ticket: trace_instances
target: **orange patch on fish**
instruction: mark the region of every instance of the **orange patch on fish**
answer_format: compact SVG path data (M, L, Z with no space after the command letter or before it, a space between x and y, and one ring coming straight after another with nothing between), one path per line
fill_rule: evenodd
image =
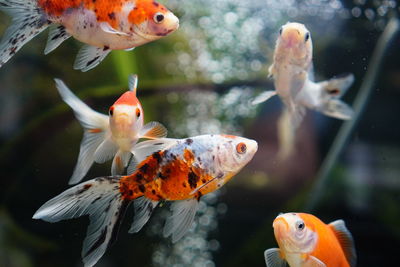
M235 139L236 137L237 136L224 134L220 136L228 138L232 139Z
M98 128L93 128L95 129L89 129L88 132L91 133L98 133L102 132L102 129Z
M120 105L118 104L124 105L128 105L135 106L139 104L139 100L137 98L135 93L130 91L126 92L113 104L116 105Z
M159 11L167 11L167 9L158 3L152 0L144 0L140 1L137 1L136 5L133 11L131 11L128 17L129 22L138 25L148 19L151 20L154 18L152 16L156 13L157 9Z

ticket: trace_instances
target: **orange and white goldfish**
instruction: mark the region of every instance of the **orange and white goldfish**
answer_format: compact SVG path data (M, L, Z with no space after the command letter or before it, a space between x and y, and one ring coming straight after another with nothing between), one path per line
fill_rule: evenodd
M257 150L257 142L245 138L227 135L203 135L185 139L170 139L150 140L139 143L135 151L135 155L139 161L136 170L129 176L117 176L101 177L76 185L50 200L37 210L33 218L53 222L89 215L90 221L86 237L83 243L82 257L85 267L92 266L101 258L110 242L115 239L119 224L130 202L134 202L135 215L129 233L135 233L141 230L151 216L153 210L160 201L172 201L171 208L172 214L167 219L163 233L165 237L172 236L172 241L176 242L183 237L192 224L201 197L220 188L245 166L253 157Z
M103 163L113 158L111 173L113 175L122 175L131 160L132 153L135 145L140 138L154 139L166 137L167 131L165 127L157 122L151 122L144 125L144 113L140 101L136 98L137 84L137 75L131 75L129 79L129 91L126 92L110 107L108 116L97 112L93 110L72 93L66 85L60 80L56 79L56 86L62 98L73 110L76 117L84 129L84 133L80 148L79 157L69 184L74 184L80 181L87 173L94 162Z
M313 72L312 55L313 49L311 35L307 28L303 24L297 23L287 23L281 27L275 48L273 64L269 67L269 72L274 81L275 91L267 91L261 94L254 99L253 104L258 104L267 100L274 95L279 95L286 107L290 115L293 129L298 128L305 114L306 108L313 109L331 117L346 120L351 119L353 112L351 108L338 99L344 94L354 81L354 76L350 74L346 76L334 78L330 80L317 83L313 81Z
M0 45L0 67L6 63L21 47L45 29L52 25L44 54L49 53L55 49L64 41L72 36L76 39L86 44L79 52L73 68L83 71L87 71L95 67L113 50L131 50L136 47L161 38L175 31L179 26L179 19L162 5L152 0L21 0L0 0L0 9L12 16L12 24L6 32Z
M346 227L343 220L337 220L329 224L326 224L316 217L310 214L302 213L288 213L280 215L274 220L273 225L275 237L278 243L279 247L266 250L265 253L266 266L270 267L285 266L286 262L292 267L354 267L356 264L356 255L353 238L351 234Z

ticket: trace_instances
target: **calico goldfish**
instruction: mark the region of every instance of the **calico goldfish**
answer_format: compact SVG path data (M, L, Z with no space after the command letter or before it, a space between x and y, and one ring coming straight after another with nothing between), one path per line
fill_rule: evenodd
M129 79L129 91L126 92L110 107L108 116L97 112L93 110L72 93L66 85L60 80L56 79L56 86L62 98L73 110L76 117L84 129L84 133L77 162L72 176L68 184L74 184L80 181L87 173L94 162L103 163L113 158L111 173L113 175L122 175L131 160L132 152L137 141L141 138L154 139L166 137L167 131L165 127L157 122L150 122L144 125L144 113L140 101L136 98L137 84L137 75L131 75Z
M313 48L311 35L307 28L302 24L298 23L287 23L281 27L274 51L273 62L269 69L270 76L274 81L275 91L267 91L259 95L253 100L253 104L258 104L267 100L274 95L279 95L291 117L292 127L295 129L299 126L305 114L307 108L315 110L332 117L345 120L352 119L353 111L347 104L339 100L355 80L352 74L341 77L337 77L323 82L313 82L313 71L312 56Z
M12 24L6 32L0 45L0 67L6 63L22 46L47 28L51 27L45 51L46 55L55 49L64 41L72 36L86 45L79 52L73 68L83 71L87 71L95 67L113 50L131 50L136 47L161 38L175 31L179 26L179 19L164 6L152 0L21 0L0 0L0 9L12 16Z
M131 175L125 176L112 176L96 178L72 187L47 202L36 211L32 218L53 222L89 215L90 221L86 237L83 243L82 256L85 267L93 266L102 256L111 241L115 239L119 225L129 204L133 201L135 213L130 233L137 233L147 223L154 209L160 201L171 201L171 216L167 218L163 232L165 237L172 236L172 242L176 242L183 237L192 224L201 197L220 188L245 166L253 157L257 150L257 142L245 138L227 135L203 135L185 139L171 139L149 140L138 143L134 153L139 163Z
M274 221L273 225L275 237L279 245L279 249L275 248L269 249L265 251L266 266L270 267L285 266L286 261L292 267L306 267L310 266L321 267L354 267L356 264L356 255L353 238L351 234L346 227L343 220L337 220L329 224L326 224L316 217L310 214L300 213L288 213L279 215Z

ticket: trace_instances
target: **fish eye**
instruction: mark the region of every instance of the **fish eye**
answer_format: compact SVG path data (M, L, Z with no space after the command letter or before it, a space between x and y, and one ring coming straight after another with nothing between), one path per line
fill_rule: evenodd
M153 18L155 22L159 24L160 23L164 20L165 17L162 13L158 12L154 15L154 18Z
M141 114L140 109L138 108L136 108L136 116L139 118Z
M244 154L246 152L247 148L246 144L242 142L243 143L239 143L236 147L236 151L240 154Z
M283 29L283 27L281 27L279 31L279 34L282 35Z
M310 34L308 31L305 36L305 42L307 42L310 38Z
M305 225L303 221L297 221L296 224L296 228L298 231L302 231L305 227Z
M112 116L113 116L114 108L115 107L111 107L109 110L109 115Z

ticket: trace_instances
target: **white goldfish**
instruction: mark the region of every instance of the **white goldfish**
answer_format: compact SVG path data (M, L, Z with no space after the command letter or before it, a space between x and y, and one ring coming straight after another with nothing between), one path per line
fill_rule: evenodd
M253 104L258 104L267 100L274 95L279 95L286 107L290 115L292 126L295 129L299 126L305 114L306 108L312 109L320 112L328 116L345 120L351 119L353 112L350 106L338 99L344 94L354 81L354 76L350 74L346 76L334 78L323 82L314 82L313 79L312 55L313 47L310 33L304 25L299 23L287 23L281 27L274 52L274 60L269 70L270 75L274 81L275 91L266 91L254 99Z
M131 159L132 152L137 141L141 138L155 139L164 137L168 134L166 128L158 122L151 122L144 125L144 113L141 105L136 96L137 86L137 75L131 75L129 81L129 91L125 92L109 109L109 116L94 111L73 94L61 80L56 79L56 86L63 99L73 110L78 120L84 129L84 133L80 148L79 157L69 184L74 184L80 181L87 173L94 162L103 163L113 158L111 173L113 175L119 175L123 174Z

